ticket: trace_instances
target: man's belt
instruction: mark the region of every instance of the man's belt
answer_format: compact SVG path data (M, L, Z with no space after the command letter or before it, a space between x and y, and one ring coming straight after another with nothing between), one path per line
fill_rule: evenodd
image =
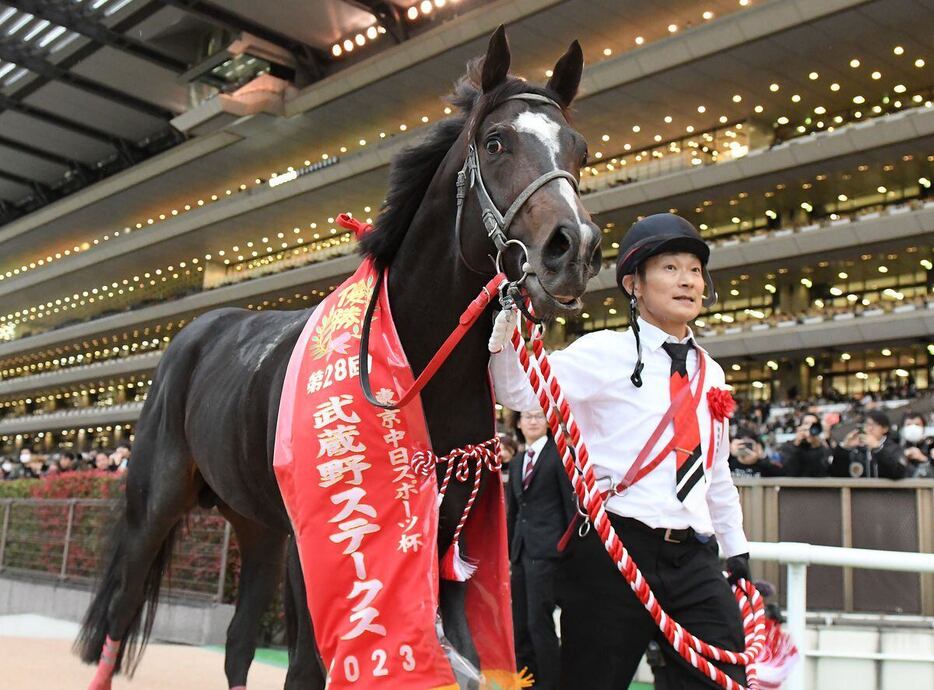
M645 533L650 534L665 542L672 543L684 543L693 539L704 544L710 538L705 535L700 535L692 527L682 528L653 528L634 518L619 516L613 516L623 522L627 528L636 529ZM581 520L581 515L575 515L567 529L558 542L557 549L559 553L563 552L567 547L573 535ZM604 500L611 495L612 491L606 491L602 496Z

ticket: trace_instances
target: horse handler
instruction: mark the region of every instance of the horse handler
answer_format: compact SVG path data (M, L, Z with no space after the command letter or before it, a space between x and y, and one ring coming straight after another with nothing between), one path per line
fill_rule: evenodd
M630 328L624 332L605 330L587 334L550 358L554 373L562 387L586 442L612 524L665 610L687 630L710 644L741 652L745 646L739 608L718 562L718 542L726 554L730 582L749 577L747 541L742 526L742 512L729 469L728 417L734 408L721 367L699 347L688 324L717 299L707 267L711 249L687 220L672 214L656 214L636 222L624 237L617 265L617 282L630 304ZM717 687L672 649L607 553L594 529L581 536L576 524L566 533L567 557L558 570L556 595L561 607L561 689L626 690L650 641L658 641L663 657L654 664L656 687L668 690ZM526 411L538 403L513 349L508 346L490 360L497 399L507 407ZM744 667L717 664L733 679L746 684Z

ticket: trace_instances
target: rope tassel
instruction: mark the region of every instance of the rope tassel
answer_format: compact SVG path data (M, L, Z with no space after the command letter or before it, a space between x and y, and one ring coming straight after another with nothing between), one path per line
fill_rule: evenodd
M499 436L477 445L468 445L440 458L430 450L417 451L412 458L412 468L416 473L427 475L435 470L439 463L446 463L445 472L439 491L438 500L439 507L446 495L452 476L461 482L467 482L473 469L474 481L472 489L453 536L452 542L441 561L440 574L443 579L451 581L465 582L471 578L477 569L477 564L461 552L460 537L479 492L484 467L493 472L499 471L501 467L499 456L500 448Z
M572 483L579 505L584 511L618 569L671 645L685 660L718 685L728 690L759 690L754 663L765 644L764 614L761 596L752 583L743 579L732 588L743 618L746 649L740 653L710 645L685 630L664 611L610 523L580 431L558 382L553 376L539 332L530 329L530 338L535 361L531 360L518 326L512 333L511 342L517 353L520 363L530 382L555 439L566 472ZM708 660L746 666L748 686L741 686Z

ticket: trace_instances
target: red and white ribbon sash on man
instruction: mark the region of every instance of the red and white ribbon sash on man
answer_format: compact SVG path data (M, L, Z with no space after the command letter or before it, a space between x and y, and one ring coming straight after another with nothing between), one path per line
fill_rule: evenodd
M359 380L360 339L363 316L378 275L369 259L312 313L293 352L285 379L278 416L274 468L296 537L317 643L328 674L328 690L355 688L405 690L458 690L452 670L437 635L435 622L438 605L437 482L434 474L415 473L409 463L414 453L431 449L420 398L395 411L372 407L362 395ZM478 509L465 529L474 557L480 561L475 582L468 583L467 612L489 690L520 688L514 669L501 492L482 497L487 509ZM413 376L392 321L385 279L370 331L370 380L375 396L384 403L396 400L413 384ZM481 535L470 523L490 531Z

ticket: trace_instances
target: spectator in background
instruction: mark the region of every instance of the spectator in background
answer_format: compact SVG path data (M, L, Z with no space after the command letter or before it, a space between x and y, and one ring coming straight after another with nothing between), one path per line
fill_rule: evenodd
M906 478L934 478L934 466L931 461L934 457L934 439L925 435L925 421L923 415L909 410L903 417L900 433L901 445L907 465Z
M501 431L498 435L500 442L500 451L499 458L502 466L500 474L504 484L508 483L510 462L518 450L518 445L515 437L510 434Z
M38 479L45 475L46 468L45 465L45 459L42 455L31 454L30 455L24 464L24 478L33 479ZM21 454L21 463L23 457Z
M15 478L14 471L15 467L11 458L3 457L0 463L0 481L11 480Z
M93 456L93 465L96 470L106 472L114 472L118 468L114 461L114 457L103 448L95 449Z
M117 446L112 457L115 467L115 471L121 474L126 472L131 455L131 445L127 442L120 442Z
M908 471L907 464L901 448L889 435L891 424L887 415L879 410L868 410L861 426L851 431L833 452L831 475L839 477L863 477L897 479L904 478Z
M831 455L831 450L823 437L823 428L817 415L809 413L803 416L795 431L796 435L794 440L784 445L780 450L780 455L785 476L794 477L828 477Z
M57 473L66 473L75 471L79 469L78 458L74 452L67 450L60 453L57 465Z
M554 440L549 436L545 414L539 409L521 411L517 425L517 436L526 444L523 453L516 456L512 464L507 489L507 522L510 545L511 579L513 598L513 619L518 667L529 667L535 678L535 686L547 690L557 690L560 670L560 643L555 627L554 614L557 604L556 598L555 575L561 555L558 544L577 511L572 486L565 472Z
M782 467L774 463L768 458L763 445L752 431L747 429L740 429L732 438L730 446L729 466L733 477L772 477L785 475Z

